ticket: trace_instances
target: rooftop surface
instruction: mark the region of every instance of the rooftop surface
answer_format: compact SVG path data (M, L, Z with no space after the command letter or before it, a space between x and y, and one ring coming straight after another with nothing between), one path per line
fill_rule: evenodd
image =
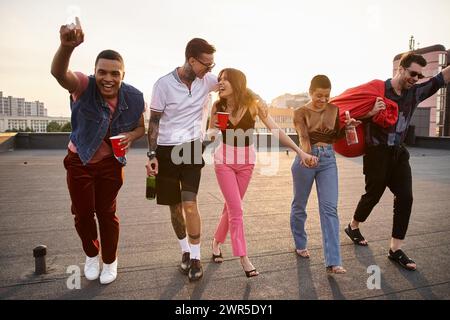
M222 248L225 262L219 265L211 262L211 241L221 213L223 198L217 184L213 166L209 164L204 168L198 200L202 221L202 255L204 274L203 280L192 283L176 269L181 257L179 246L171 226L169 208L145 199L145 149L131 149L125 171L125 182L119 194L117 211L121 221L118 279L107 286L81 277L80 289L69 289L67 283L72 271L83 267L85 257L73 223L62 161L65 155L64 150L21 150L0 153L0 299L183 299L204 300L227 299L266 299L281 300L314 299L450 299L450 275L448 271L450 240L450 151L410 148L413 175L414 205L404 250L416 261L419 270L412 272L402 269L387 259L392 223L393 195L387 190L367 221L360 228L369 243L368 247L355 246L343 232L364 189L364 177L362 173L362 158L337 158L339 173L339 204L341 251L347 274L328 276L325 271L316 190L312 190L308 206L307 228L311 257L309 260L296 257L289 224L292 183L290 168L294 154L258 152L259 159L244 201L244 223L250 259L260 272L260 276L247 279L237 258L232 256L229 238ZM48 274L34 275L33 248L40 244L46 244ZM373 284L373 265L380 270L380 288L368 289L368 282Z

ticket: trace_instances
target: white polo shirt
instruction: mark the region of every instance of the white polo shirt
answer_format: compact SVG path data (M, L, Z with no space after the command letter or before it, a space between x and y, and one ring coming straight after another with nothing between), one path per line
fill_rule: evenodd
M163 112L160 120L158 137L157 142L158 145L177 145L203 138L205 132L206 122L208 114L208 105L210 97L209 93L217 88L217 76L207 73L202 79L196 78L191 85L191 90L181 81L175 68L175 70L157 80L153 87L151 102L150 107L151 111Z

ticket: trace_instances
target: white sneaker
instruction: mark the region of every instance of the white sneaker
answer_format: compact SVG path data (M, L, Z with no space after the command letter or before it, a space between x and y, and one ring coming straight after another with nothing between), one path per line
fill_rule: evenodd
M90 257L86 256L86 260L84 268L84 272L86 279L91 280L96 280L99 276L100 272L99 259L99 255L98 255L94 257Z
M117 275L117 257L116 259L113 263L109 264L107 264L103 263L103 268L100 277L100 283L103 284L108 284L112 282L116 279Z

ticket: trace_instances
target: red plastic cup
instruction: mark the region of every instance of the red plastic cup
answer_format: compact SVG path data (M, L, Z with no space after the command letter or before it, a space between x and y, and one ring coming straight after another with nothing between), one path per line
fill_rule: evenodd
M119 135L111 137L110 138L111 142L113 151L115 156L117 157L121 157L125 156L125 150L122 150L123 146L119 145L119 144L121 140L122 139L126 137L123 135Z
M220 130L226 130L227 128L228 121L229 115L229 113L223 112L217 112L218 126Z

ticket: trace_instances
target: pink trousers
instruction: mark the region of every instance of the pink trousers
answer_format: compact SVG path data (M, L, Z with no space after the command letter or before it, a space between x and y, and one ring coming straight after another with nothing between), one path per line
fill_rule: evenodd
M231 242L234 256L246 256L247 252L243 222L243 208L242 201L250 181L254 167L255 159L255 152L253 146L245 147L235 147L222 144L216 151L214 156L215 162L215 171L219 186L224 197L225 202L221 218L215 233L215 239L220 243L224 243L229 230Z

